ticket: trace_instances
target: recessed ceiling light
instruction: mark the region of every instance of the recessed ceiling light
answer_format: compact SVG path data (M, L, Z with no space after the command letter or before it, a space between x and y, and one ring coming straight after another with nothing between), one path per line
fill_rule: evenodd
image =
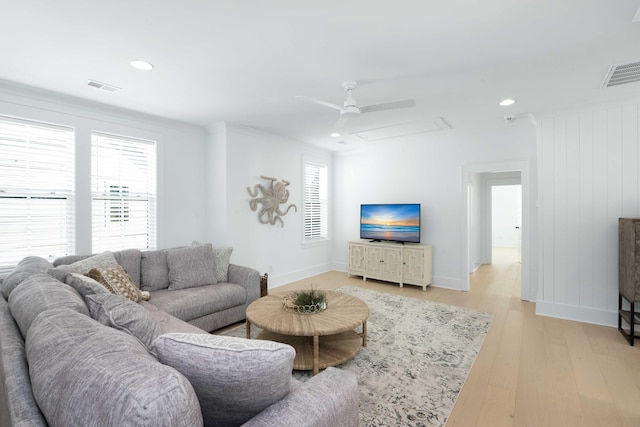
M335 132L333 133L329 136L334 137L336 138L340 136L340 133Z
M504 99L501 101L499 103L500 106L508 106L513 105L516 101L516 100L508 98L506 99Z
M150 62L143 60L134 60L130 61L130 63L133 67L140 70L147 71L151 70L155 67Z

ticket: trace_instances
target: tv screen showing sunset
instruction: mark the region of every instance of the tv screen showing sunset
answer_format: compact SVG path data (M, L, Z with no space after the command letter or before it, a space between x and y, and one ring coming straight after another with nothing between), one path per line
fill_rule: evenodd
M411 242L420 243L420 204L371 204L369 205L361 205L360 232L360 238L366 239Z

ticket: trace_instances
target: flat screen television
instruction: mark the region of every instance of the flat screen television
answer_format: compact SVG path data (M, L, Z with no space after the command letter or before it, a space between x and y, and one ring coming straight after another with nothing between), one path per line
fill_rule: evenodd
M390 241L420 243L421 219L420 210L421 204L362 204L360 218L360 239L371 239L374 241Z

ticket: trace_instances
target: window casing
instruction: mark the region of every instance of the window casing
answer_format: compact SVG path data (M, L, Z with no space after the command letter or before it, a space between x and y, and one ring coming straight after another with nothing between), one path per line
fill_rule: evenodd
M152 141L95 133L91 136L92 244L92 252L96 253L108 250L120 250L129 248L148 249L155 249L157 236L156 214L157 206L156 169L156 142Z
M0 277L9 272L25 256L39 256L50 260L72 253L74 249L74 132L72 128L0 116Z
M309 162L304 162L304 242L310 242L324 240L328 239L328 208L327 204L328 192L328 179L327 166L321 164Z

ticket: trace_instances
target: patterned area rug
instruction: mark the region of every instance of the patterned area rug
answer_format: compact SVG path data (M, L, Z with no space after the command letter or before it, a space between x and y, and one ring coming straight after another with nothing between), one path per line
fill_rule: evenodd
M448 419L493 319L492 314L354 287L342 287L336 290L358 297L369 305L370 315L367 324L368 340L367 347L362 347L354 359L337 367L353 372L358 378L360 393L360 426L444 426ZM245 332L244 325L228 331L227 335L244 337ZM294 376L303 381L311 376L309 372L294 371Z

